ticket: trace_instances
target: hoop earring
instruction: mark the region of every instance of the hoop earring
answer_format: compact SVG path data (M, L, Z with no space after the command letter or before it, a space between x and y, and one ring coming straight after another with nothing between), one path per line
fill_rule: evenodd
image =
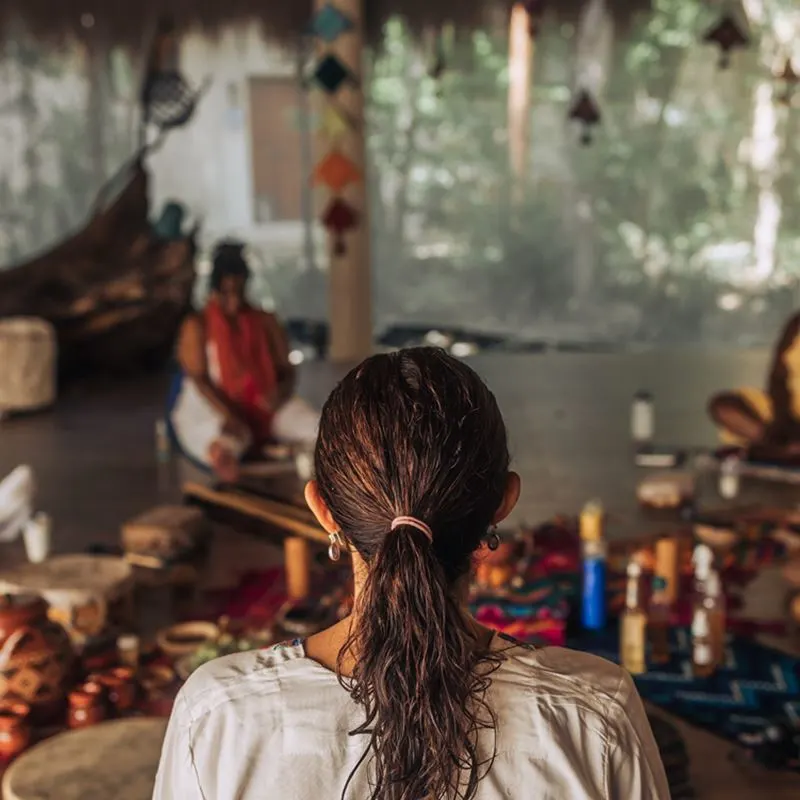
M495 528L492 532L487 539L487 545L490 551L495 551L499 549L500 543L500 538Z
M339 532L334 532L329 534L330 544L328 550L329 559L334 562L338 561L341 556L341 552L344 545L341 536Z

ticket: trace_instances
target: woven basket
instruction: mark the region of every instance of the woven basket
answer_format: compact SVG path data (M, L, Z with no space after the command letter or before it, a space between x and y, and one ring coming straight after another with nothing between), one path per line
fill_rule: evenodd
M0 412L30 411L45 408L53 404L56 396L57 343L54 328L46 321L32 317L0 318Z

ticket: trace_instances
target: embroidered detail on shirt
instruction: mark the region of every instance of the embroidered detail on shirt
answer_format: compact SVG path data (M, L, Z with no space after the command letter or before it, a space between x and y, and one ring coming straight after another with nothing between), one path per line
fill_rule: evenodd
M292 640L283 641L272 646L268 649L272 651L279 651L298 647L303 644L303 639L298 637Z

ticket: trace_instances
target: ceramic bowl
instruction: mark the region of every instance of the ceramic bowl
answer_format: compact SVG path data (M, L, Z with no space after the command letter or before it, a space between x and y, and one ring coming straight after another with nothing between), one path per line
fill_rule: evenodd
M214 623L203 621L192 621L171 626L158 632L156 639L157 645L168 658L176 660L195 652L200 648L218 639L220 635L220 628Z

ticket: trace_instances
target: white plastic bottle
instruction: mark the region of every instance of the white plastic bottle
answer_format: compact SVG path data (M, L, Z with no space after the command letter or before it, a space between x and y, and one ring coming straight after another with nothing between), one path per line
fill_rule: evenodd
M631 412L631 433L633 441L639 445L646 445L653 441L655 430L654 403L652 395L647 392L641 391L634 395Z

